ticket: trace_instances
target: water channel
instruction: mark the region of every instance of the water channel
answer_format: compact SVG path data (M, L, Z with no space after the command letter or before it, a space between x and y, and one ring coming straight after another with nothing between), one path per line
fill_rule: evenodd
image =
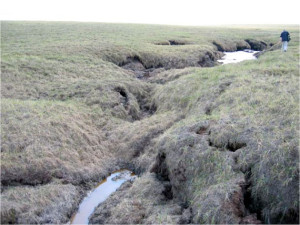
M217 61L223 64L236 63L238 63L245 60L253 60L258 58L255 55L255 54L260 51L255 51L247 49L242 51L228 52L224 52L225 55L219 60Z
M71 218L70 224L88 224L89 222L89 218L94 211L97 206L104 201L114 192L126 181L130 180L134 180L136 177L131 171L127 170L121 170L113 173L105 179L98 184L96 188L89 192L88 194L83 200L79 206L78 212Z

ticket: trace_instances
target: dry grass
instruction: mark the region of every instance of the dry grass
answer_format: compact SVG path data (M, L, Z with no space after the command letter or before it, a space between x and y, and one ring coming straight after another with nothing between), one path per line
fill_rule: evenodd
M101 113L98 114L99 119L96 122L92 117L97 115L84 107L79 103L70 102L40 101L2 99L2 162L1 166L2 184L8 185L14 183L33 184L49 183L53 177L62 179L72 183L79 183L83 181L93 180L97 180L103 169L98 164L109 160L110 153L102 142L104 134L99 133L98 128L104 122L105 118L101 119Z
M12 224L24 224L57 223L66 223L69 219L74 208L79 202L80 194L76 187L70 184L65 185L57 184L50 184L46 185L33 187L12 187L1 193L1 224Z

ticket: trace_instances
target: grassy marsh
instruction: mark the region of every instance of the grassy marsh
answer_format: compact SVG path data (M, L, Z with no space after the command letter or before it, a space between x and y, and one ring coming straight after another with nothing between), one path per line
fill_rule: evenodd
M233 51L249 44L244 40L251 39L265 43L268 49L279 41L279 35L284 27L262 25L221 27L194 27L122 24L44 22L13 22L3 21L1 25L1 188L1 223L66 223L89 188L112 171L124 167L130 168L141 176L132 184L126 184L102 205L98 207L91 219L94 223L121 223L125 222L138 223L244 223L248 222L295 223L299 221L299 26L285 27L290 32L292 40L286 53L277 48L267 51L256 60L243 62L233 65L221 65L208 68L200 64L206 61L214 62L221 54L218 47ZM146 69L162 69L147 79L137 79L134 71L121 67L130 60ZM183 45L170 45L173 40ZM54 213L47 217L49 210Z

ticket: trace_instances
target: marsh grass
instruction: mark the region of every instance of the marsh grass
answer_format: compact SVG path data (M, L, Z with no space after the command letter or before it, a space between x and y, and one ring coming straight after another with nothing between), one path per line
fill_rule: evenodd
M234 65L222 65L211 68L200 68L198 62L207 54L217 52L214 42L233 50L244 43L245 38L263 41L269 45L277 43L282 27L278 26L185 27L148 25L85 23L36 22L1 22L1 92L2 96L1 129L1 180L3 187L1 207L1 222L26 223L65 222L77 205L78 194L76 188L98 180L122 165L130 165L142 172L140 180L127 189L131 194L122 199L117 197L120 204L107 220L122 223L129 218L138 223L170 223L184 221L196 223L240 223L242 215L236 213L238 206L233 204L237 192L241 195L237 198L242 201L242 192L240 182L245 182L245 174L252 173L247 182L251 182L251 196L263 222L285 222L296 221L299 204L298 178L299 123L299 28L295 26L288 27L292 40L286 53L273 49L260 56L258 60L244 62ZM146 175L160 153L165 154L174 199L168 202L162 196L163 185L156 179L154 173ZM145 68L162 68L163 72L149 78L149 82L138 80L133 72L120 67L129 57L138 57ZM243 142L247 145L233 153L225 149L229 142ZM183 201L194 213L183 220L183 211L176 210ZM186 45L157 45L171 40L184 43ZM144 110L152 107L157 109L152 115ZM50 207L53 214L51 219L45 216ZM202 135L196 133L202 126L206 130ZM61 207L62 198L68 207ZM150 193L148 198L144 198L145 193ZM94 222L100 221L96 215ZM52 190L52 194L44 194Z
M75 187L69 184L65 185L57 184L49 184L38 187L13 187L6 191L5 195L1 199L1 215L2 219L1 222L5 224L12 223L30 224L43 223L54 223L67 222L69 216L72 212L75 205L79 203L80 192Z

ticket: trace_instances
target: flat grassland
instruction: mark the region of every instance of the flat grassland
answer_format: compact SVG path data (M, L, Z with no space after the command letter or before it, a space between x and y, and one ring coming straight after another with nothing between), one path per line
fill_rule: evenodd
M96 223L299 223L299 26L266 26L194 27L147 25L58 22L13 22L3 21L1 28L1 223L67 223L87 191L113 171L122 168L129 168L140 176L135 182L125 184L104 203L97 208L90 221ZM265 50L257 60L247 61L236 64L218 65L217 61L222 55L222 51L234 51L246 48ZM287 52L280 52L279 36L283 28L289 31L292 39Z

